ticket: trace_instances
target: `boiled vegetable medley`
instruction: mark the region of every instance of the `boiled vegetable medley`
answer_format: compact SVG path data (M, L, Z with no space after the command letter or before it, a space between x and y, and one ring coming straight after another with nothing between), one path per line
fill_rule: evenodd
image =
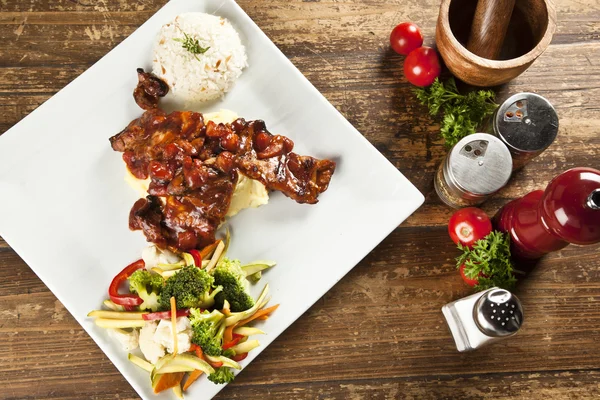
M224 241L219 240L201 251L193 250L179 256L156 249L144 252L144 258L129 265L114 278L109 287L109 299L103 303L108 310L94 310L87 315L94 318L97 325L107 329L110 336L120 343L132 363L147 371L155 394L171 388L178 397L203 375L216 384L228 383L234 379L233 370L241 370L239 362L245 359L250 351L259 346L259 341L249 337L266 333L250 324L265 319L279 306L266 307L270 299L268 283L263 289L259 297L255 300L250 293L250 281L255 283L260 280L262 271L276 265L271 261L257 261L243 266L239 260L226 258L229 240L228 233ZM129 289L127 293L123 289L126 285Z

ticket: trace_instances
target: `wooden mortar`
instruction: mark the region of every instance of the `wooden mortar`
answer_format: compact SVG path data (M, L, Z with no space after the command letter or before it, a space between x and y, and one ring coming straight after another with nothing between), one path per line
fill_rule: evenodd
M497 60L479 57L466 49L471 31L471 27L475 14L477 2L472 0L442 0L436 30L436 36L437 48L446 65L455 76L466 83L476 86L488 87L503 84L515 78L526 70L547 48L556 29L556 11L550 0L517 0L510 21L507 34Z

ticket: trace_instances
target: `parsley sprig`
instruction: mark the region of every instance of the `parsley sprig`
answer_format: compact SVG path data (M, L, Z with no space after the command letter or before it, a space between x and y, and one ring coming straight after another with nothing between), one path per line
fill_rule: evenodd
M500 287L509 290L515 286L516 279L513 273L513 264L511 260L510 243L510 235L501 232L493 231L483 239L479 240L474 244L472 249L459 243L458 248L464 253L456 259L458 269L464 262L465 266L464 273L468 278L478 280L478 284L474 288L479 291L494 287Z
M475 132L484 119L493 113L498 106L494 101L495 95L492 90L481 90L470 92L465 95L459 93L453 77L443 83L437 78L431 86L424 88L415 88L415 93L421 104L428 106L431 115L435 116L442 112L442 117L440 133L445 140L446 147L450 147L466 136Z
M199 61L198 54L203 54L207 52L211 47L202 48L197 38L193 38L184 32L183 31L184 38L175 38L172 40L182 43L182 47L186 50L193 54L195 58Z

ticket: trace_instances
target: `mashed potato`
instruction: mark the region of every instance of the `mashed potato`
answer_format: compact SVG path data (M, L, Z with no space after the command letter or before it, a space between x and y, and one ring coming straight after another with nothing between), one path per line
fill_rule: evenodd
M255 208L268 203L268 193L265 187L261 182L251 179L240 173L239 178L232 197L230 206L226 216L231 217L235 215L245 208ZM125 168L125 182L133 189L137 192L140 197L146 197L151 178L144 180L139 179L132 175L129 169ZM237 114L229 110L220 110L219 112L203 114L205 122L212 121L216 123L228 123L233 121L238 118Z
M240 173L236 187L231 200L230 206L226 215L227 217L231 217L235 215L240 211L247 208L255 208L268 203L268 193L265 187L261 182L251 179Z
M151 179L147 178L146 180L142 180L137 178L131 173L127 167L125 167L125 174L124 179L127 184L137 193L140 198L144 198L149 194L147 193Z

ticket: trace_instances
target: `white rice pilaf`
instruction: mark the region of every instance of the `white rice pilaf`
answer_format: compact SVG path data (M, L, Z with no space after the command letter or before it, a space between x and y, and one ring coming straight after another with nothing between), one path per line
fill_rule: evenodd
M169 86L173 96L188 103L196 103L215 99L220 97L229 90L247 65L247 56L238 34L231 24L226 19L208 14L195 12L182 14L178 16L171 22L163 26L158 34L154 48L153 73L163 79ZM197 44L202 48L209 48L205 53L195 54L184 47L182 41L186 40L187 35L188 43Z

